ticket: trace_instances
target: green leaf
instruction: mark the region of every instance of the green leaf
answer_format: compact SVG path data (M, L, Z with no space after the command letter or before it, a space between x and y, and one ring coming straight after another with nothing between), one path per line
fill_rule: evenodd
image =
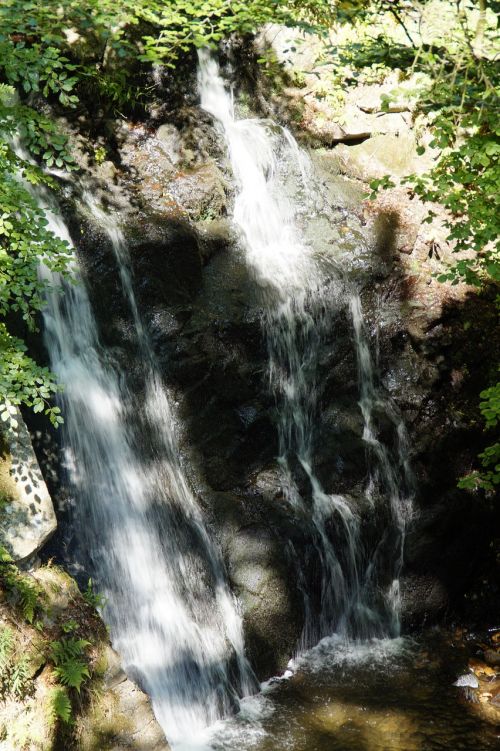
M50 715L53 723L55 719L59 719L66 724L71 723L72 711L71 701L65 688L57 686L52 692L50 698L51 708Z

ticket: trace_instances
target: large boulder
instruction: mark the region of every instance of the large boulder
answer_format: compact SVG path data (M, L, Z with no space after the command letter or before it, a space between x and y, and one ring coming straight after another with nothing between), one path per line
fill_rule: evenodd
M394 177L402 177L413 172L418 172L425 168L416 151L417 144L414 135L404 131L398 134L386 134L374 135L361 143L353 146L338 144L333 153L338 160L340 171L347 176L367 182L373 179L390 175Z
M18 409L14 411L7 421L1 424L0 433L0 546L4 547L16 563L25 562L34 556L50 538L56 530L57 522L52 502L33 448L28 430Z

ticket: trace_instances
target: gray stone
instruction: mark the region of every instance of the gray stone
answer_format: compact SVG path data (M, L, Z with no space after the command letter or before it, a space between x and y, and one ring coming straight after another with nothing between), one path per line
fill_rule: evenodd
M108 668L105 678L105 687L113 694L117 713L127 718L128 722L117 734L117 741L110 751L125 751L125 749L135 751L169 751L170 747L167 742L163 732L154 715L149 698L127 677L122 668L119 656L108 646L106 653Z
M12 421L1 424L0 443L1 453L0 462L0 545L7 550L15 562L20 563L27 560L36 554L53 534L57 526L57 522L50 496L33 449L28 431L19 411L12 414Z
M400 113L368 113L361 111L356 105L347 105L343 111L340 119L336 122L332 122L330 128L332 141L346 141L369 137L378 134L398 134L408 131L408 125L404 116Z
M448 592L442 581L432 574L419 574L413 573L403 575L400 582L401 592L401 608L403 621L405 625L411 628L419 627L428 621L434 622L446 609L449 603L449 597Z
M225 181L221 171L213 161L207 161L205 164L176 174L169 185L170 192L176 202L194 219L214 219L223 214L226 204Z
M341 144L336 147L334 152L339 160L340 170L347 176L365 181L381 178L386 175L397 177L402 177L414 171L418 168L415 137L411 134L393 135L386 134L373 136L360 144L351 147Z
M294 651L300 631L297 615L297 604L290 585L291 566L286 561L286 554L282 544L268 530L262 527L252 526L240 530L234 535L228 546L228 567L231 580L241 602L247 647L252 663L259 677L267 677L271 674L284 669Z

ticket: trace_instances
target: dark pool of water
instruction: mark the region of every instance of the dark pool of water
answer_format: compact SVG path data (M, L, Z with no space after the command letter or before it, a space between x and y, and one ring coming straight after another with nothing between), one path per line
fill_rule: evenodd
M467 672L467 652L463 645L453 644L447 635L432 632L416 640L388 640L352 647L334 639L326 640L294 665L294 674L286 680L271 681L260 696L246 701L240 715L222 724L211 741L217 751L374 751L487 751L500 749L500 730L479 717L475 706L466 699L465 690L452 685L459 675Z

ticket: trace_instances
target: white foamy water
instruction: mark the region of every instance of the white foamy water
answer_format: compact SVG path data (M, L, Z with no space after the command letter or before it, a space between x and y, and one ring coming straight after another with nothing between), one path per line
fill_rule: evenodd
M101 346L96 322L75 260L72 269L76 284L62 282L44 267L41 274L64 287L64 295L49 294L44 314L45 339L54 372L65 387L60 400L65 422L61 430L69 483L74 495L74 522L80 550L85 552L98 588L105 597L103 616L110 628L111 638L128 672L151 697L155 713L173 749L190 749L204 743L205 729L234 710L241 696L255 689L255 680L245 657L241 619L233 596L228 587L219 554L208 533L181 466L175 432L175 420L166 389L161 382L154 355L137 308L124 240L118 225L87 196L87 208L106 231L115 251L121 281L131 310L139 346L144 356L144 401L129 393L124 380ZM68 231L58 213L47 206L47 196L40 194L52 232L71 243ZM144 432L148 437L149 450L146 455L139 449ZM127 413L131 403L138 412L134 417Z

